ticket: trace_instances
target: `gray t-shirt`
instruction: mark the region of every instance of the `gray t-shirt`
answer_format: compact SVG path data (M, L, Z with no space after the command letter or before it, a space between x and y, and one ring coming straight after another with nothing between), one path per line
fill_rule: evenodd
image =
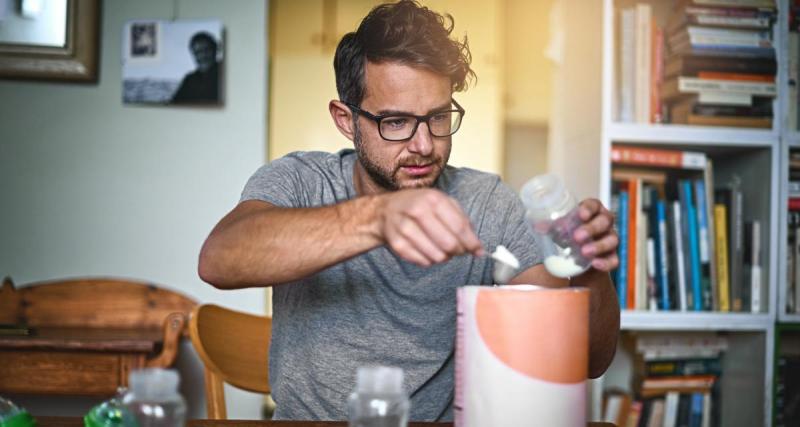
M456 288L460 286L492 284L493 261L487 257L461 256L426 269L402 260L386 247L379 247L306 278L273 288L273 325L269 367L272 395L277 404L275 419L342 420L347 418L347 397L354 390L357 366L377 364L399 366L405 371L404 387L411 397L411 421L451 420L454 385L454 344L456 321ZM292 153L260 168L245 186L241 200L262 200L281 207L316 207L344 202L357 197L353 182L354 150L348 149L337 153L305 152ZM494 175L470 169L447 166L434 186L456 200L468 216L484 247L489 252L501 243L518 257L524 270L541 262L532 232L524 219L524 209L517 195Z

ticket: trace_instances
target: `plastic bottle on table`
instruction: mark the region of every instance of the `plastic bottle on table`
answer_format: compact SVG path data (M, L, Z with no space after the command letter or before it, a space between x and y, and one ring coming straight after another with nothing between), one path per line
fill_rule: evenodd
M33 427L37 424L30 414L24 409L15 405L15 404L8 400L0 397L0 427Z
M84 427L138 427L137 421L133 416L128 408L121 403L122 397L127 390L123 387L119 387L115 396L93 407L84 417Z
M131 372L129 376L129 391L123 398L122 402L130 411L138 422L138 427L184 427L186 417L186 403L178 391L179 377L176 371L158 368L149 368Z
M537 235L540 248L543 252L545 269L554 276L565 278L581 274L589 268L591 259L581 255L580 244L576 242L573 236L576 229L583 223L578 215L577 202L561 180L554 174L545 174L534 177L523 186L520 192L520 196L527 210L526 215Z
M410 405L409 399L402 388L403 378L403 369L395 367L376 366L358 367L356 389L350 396L348 401L349 417L349 427L407 427Z

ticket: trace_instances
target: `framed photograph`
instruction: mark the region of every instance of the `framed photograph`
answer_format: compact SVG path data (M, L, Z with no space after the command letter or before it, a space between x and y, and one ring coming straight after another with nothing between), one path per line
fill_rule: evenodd
M0 0L0 78L86 82L96 82L98 77L98 50L99 0Z
M221 105L223 101L222 69L224 56L222 23L218 20L182 20L174 21L152 20L144 21L129 21L124 27L123 39L122 78L123 83L122 94L123 102L127 104L156 104Z

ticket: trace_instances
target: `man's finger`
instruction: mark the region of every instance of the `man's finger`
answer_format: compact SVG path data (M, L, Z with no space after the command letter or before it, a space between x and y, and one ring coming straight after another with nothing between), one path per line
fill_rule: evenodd
M599 200L595 199L585 199L580 203L579 208L579 216L583 221L587 221L597 214L602 208L602 204Z
M432 264L444 262L450 257L433 242L429 236L414 219L408 218L398 225L398 231L404 239L408 241L411 246L426 257Z
M585 244L581 247L581 254L587 257L600 257L617 250L619 243L619 236L615 233L608 233L599 239L589 243Z
M451 232L459 241L465 252L469 252L479 256L482 252L483 248L481 243L474 231L468 218L456 201L448 197L444 202L437 206L434 212L444 225L445 224Z
M577 242L582 243L588 241L590 238L599 236L605 234L611 230L613 225L613 218L607 211L603 211L588 222L577 228L573 236Z

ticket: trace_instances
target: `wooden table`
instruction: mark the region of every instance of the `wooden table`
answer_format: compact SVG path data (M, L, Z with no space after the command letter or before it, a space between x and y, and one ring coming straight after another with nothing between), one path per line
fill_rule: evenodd
M186 427L244 427L248 426L257 427L347 427L347 422L324 422L302 421L276 421L254 420L189 420ZM83 427L83 419L76 417L37 417L37 427ZM439 423L413 422L408 425L410 427L452 427L453 423ZM614 427L613 424L607 423L589 422L587 427Z
M69 328L34 328L32 335L25 336L0 336L0 395L5 393L100 396L112 396L116 391L117 387L127 385L128 374L131 370L145 367L147 359L160 351L164 333L158 329Z

